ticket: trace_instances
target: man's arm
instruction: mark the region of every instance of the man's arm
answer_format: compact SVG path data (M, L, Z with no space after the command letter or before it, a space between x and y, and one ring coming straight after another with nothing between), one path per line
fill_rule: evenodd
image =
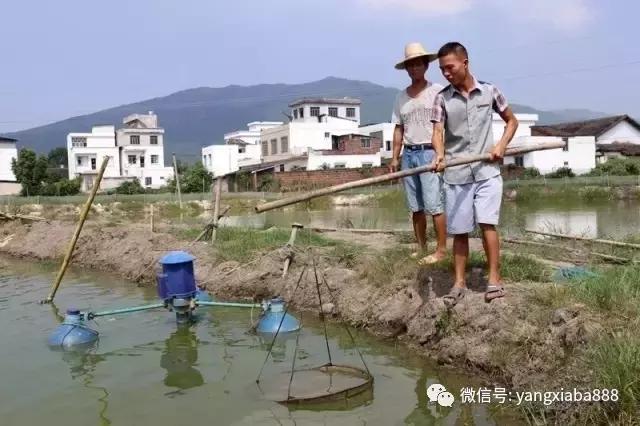
M494 95L493 108L500 116L506 124L503 134L498 143L494 147L491 153L491 161L498 161L503 159L508 144L512 141L519 124L517 119L502 93L495 87L493 87Z
M397 171L399 169L400 161L400 156L402 148L404 129L402 125L396 124L393 135L393 149L392 160L390 166L390 171L393 172Z
M444 124L446 119L446 115L444 107L444 99L441 94L437 95L432 109L431 120L433 124L432 140L431 143L436 153L434 164L438 172L443 170L445 165L444 155L445 157L444 132Z

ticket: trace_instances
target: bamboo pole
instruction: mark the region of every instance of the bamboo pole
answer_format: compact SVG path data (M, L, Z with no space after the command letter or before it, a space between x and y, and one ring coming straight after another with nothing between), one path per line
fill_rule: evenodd
M183 207L181 194L181 190L179 176L177 165L177 163L175 153L172 154L173 159L174 173L176 182L177 194L178 194L179 206L179 207L182 212Z
M640 249L640 244L627 243L618 241L599 239L593 239L584 237L576 236L572 236L558 233L546 232L531 230L526 229L525 232L546 236L567 239L583 241L594 243L605 244L613 246L624 247L629 248Z
M304 225L297 223L292 224L292 229L289 241L287 242L286 247L293 247L296 237L298 229L302 229ZM285 278L288 272L288 270L292 260L292 253L289 253L286 258L284 262L282 278Z
M152 202L150 205L150 229L151 233L153 233L155 232L154 215L154 205Z
M256 212L260 213L319 197L351 189L372 185L422 173L433 171L434 167L430 164L414 168L360 180L345 183L312 191L299 195L262 204L255 207ZM536 151L562 148L565 142L546 142L533 147L519 147L510 149L505 152L505 157ZM484 154L463 158L455 159L446 163L445 167L449 167L481 161L489 161L491 154Z
M221 176L216 179L215 193L214 200L214 213L212 227L211 240L213 244L216 239L217 234L218 220L219 209L221 193L221 187L222 185L221 180Z
M72 254L94 199L98 190L106 168L108 163L109 157L104 157L104 158L90 194L81 212L80 219L77 225L73 236L53 285L50 293L42 303L51 303L53 300L68 266L70 262Z

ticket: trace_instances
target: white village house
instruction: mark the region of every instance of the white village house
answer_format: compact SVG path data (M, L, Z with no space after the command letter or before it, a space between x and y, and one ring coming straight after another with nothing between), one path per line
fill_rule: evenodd
M12 195L20 193L21 185L16 180L16 178L11 168L12 160L17 158L17 140L15 139L0 136L0 195Z
M123 119L124 127L116 130L114 125L105 125L93 126L91 133L71 133L67 135L67 142L69 173L69 179L81 177L81 191L87 191L92 187L100 166L105 157L110 157L101 185L101 189L113 188L125 181L137 178L142 186L152 188L158 188L166 185L168 180L173 177L173 168L164 166L164 147L163 140L164 130L158 126L158 118L150 111L148 114L133 114Z

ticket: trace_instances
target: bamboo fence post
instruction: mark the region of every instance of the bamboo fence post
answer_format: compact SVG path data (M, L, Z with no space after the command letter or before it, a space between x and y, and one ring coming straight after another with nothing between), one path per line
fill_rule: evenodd
M594 239L583 237L577 236L573 236L562 234L550 232L545 232L525 229L525 232L546 236L567 239L584 241L592 243L597 243L610 245L614 246L632 248L636 249L640 249L640 244L627 243L618 241L599 239Z
M177 192L179 203L179 207L182 212L183 207L181 194L181 190L179 176L175 154L175 153L172 154L173 160L174 172L176 183Z
M155 232L154 219L154 205L152 202L150 205L150 229L151 233L153 233Z
M302 229L304 225L297 223L292 224L292 229L289 241L287 242L286 247L290 248L293 247L296 237L298 229ZM292 260L292 253L289 253L284 261L283 272L282 278L285 278L288 272L288 270Z
M419 167L355 181L345 183L312 191L306 193L275 201L262 204L255 207L256 212L259 213L319 197L326 195L344 191L350 189L372 185L435 170L432 165L425 165ZM548 142L532 147L519 147L510 149L505 152L505 157L536 151L561 148L564 146L564 142ZM482 161L490 161L490 154L483 154L464 158L455 159L446 163L445 167L448 167Z
M51 291L47 297L42 303L51 303L53 300L70 262L72 254L80 234L89 212L94 199L98 190L106 168L108 163L109 157L104 157L104 158L93 187L89 196L81 212L80 219L77 225L73 236L53 285Z
M221 176L216 179L215 193L214 200L214 214L213 219L211 240L213 244L216 239L217 234L219 209L221 193L221 187L222 185L221 180Z

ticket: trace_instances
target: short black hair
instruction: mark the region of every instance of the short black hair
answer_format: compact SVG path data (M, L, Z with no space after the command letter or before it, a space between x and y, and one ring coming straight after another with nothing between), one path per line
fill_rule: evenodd
M438 58L440 58L453 53L466 59L468 59L468 54L467 50L461 43L457 42L448 42L441 47L438 52Z

